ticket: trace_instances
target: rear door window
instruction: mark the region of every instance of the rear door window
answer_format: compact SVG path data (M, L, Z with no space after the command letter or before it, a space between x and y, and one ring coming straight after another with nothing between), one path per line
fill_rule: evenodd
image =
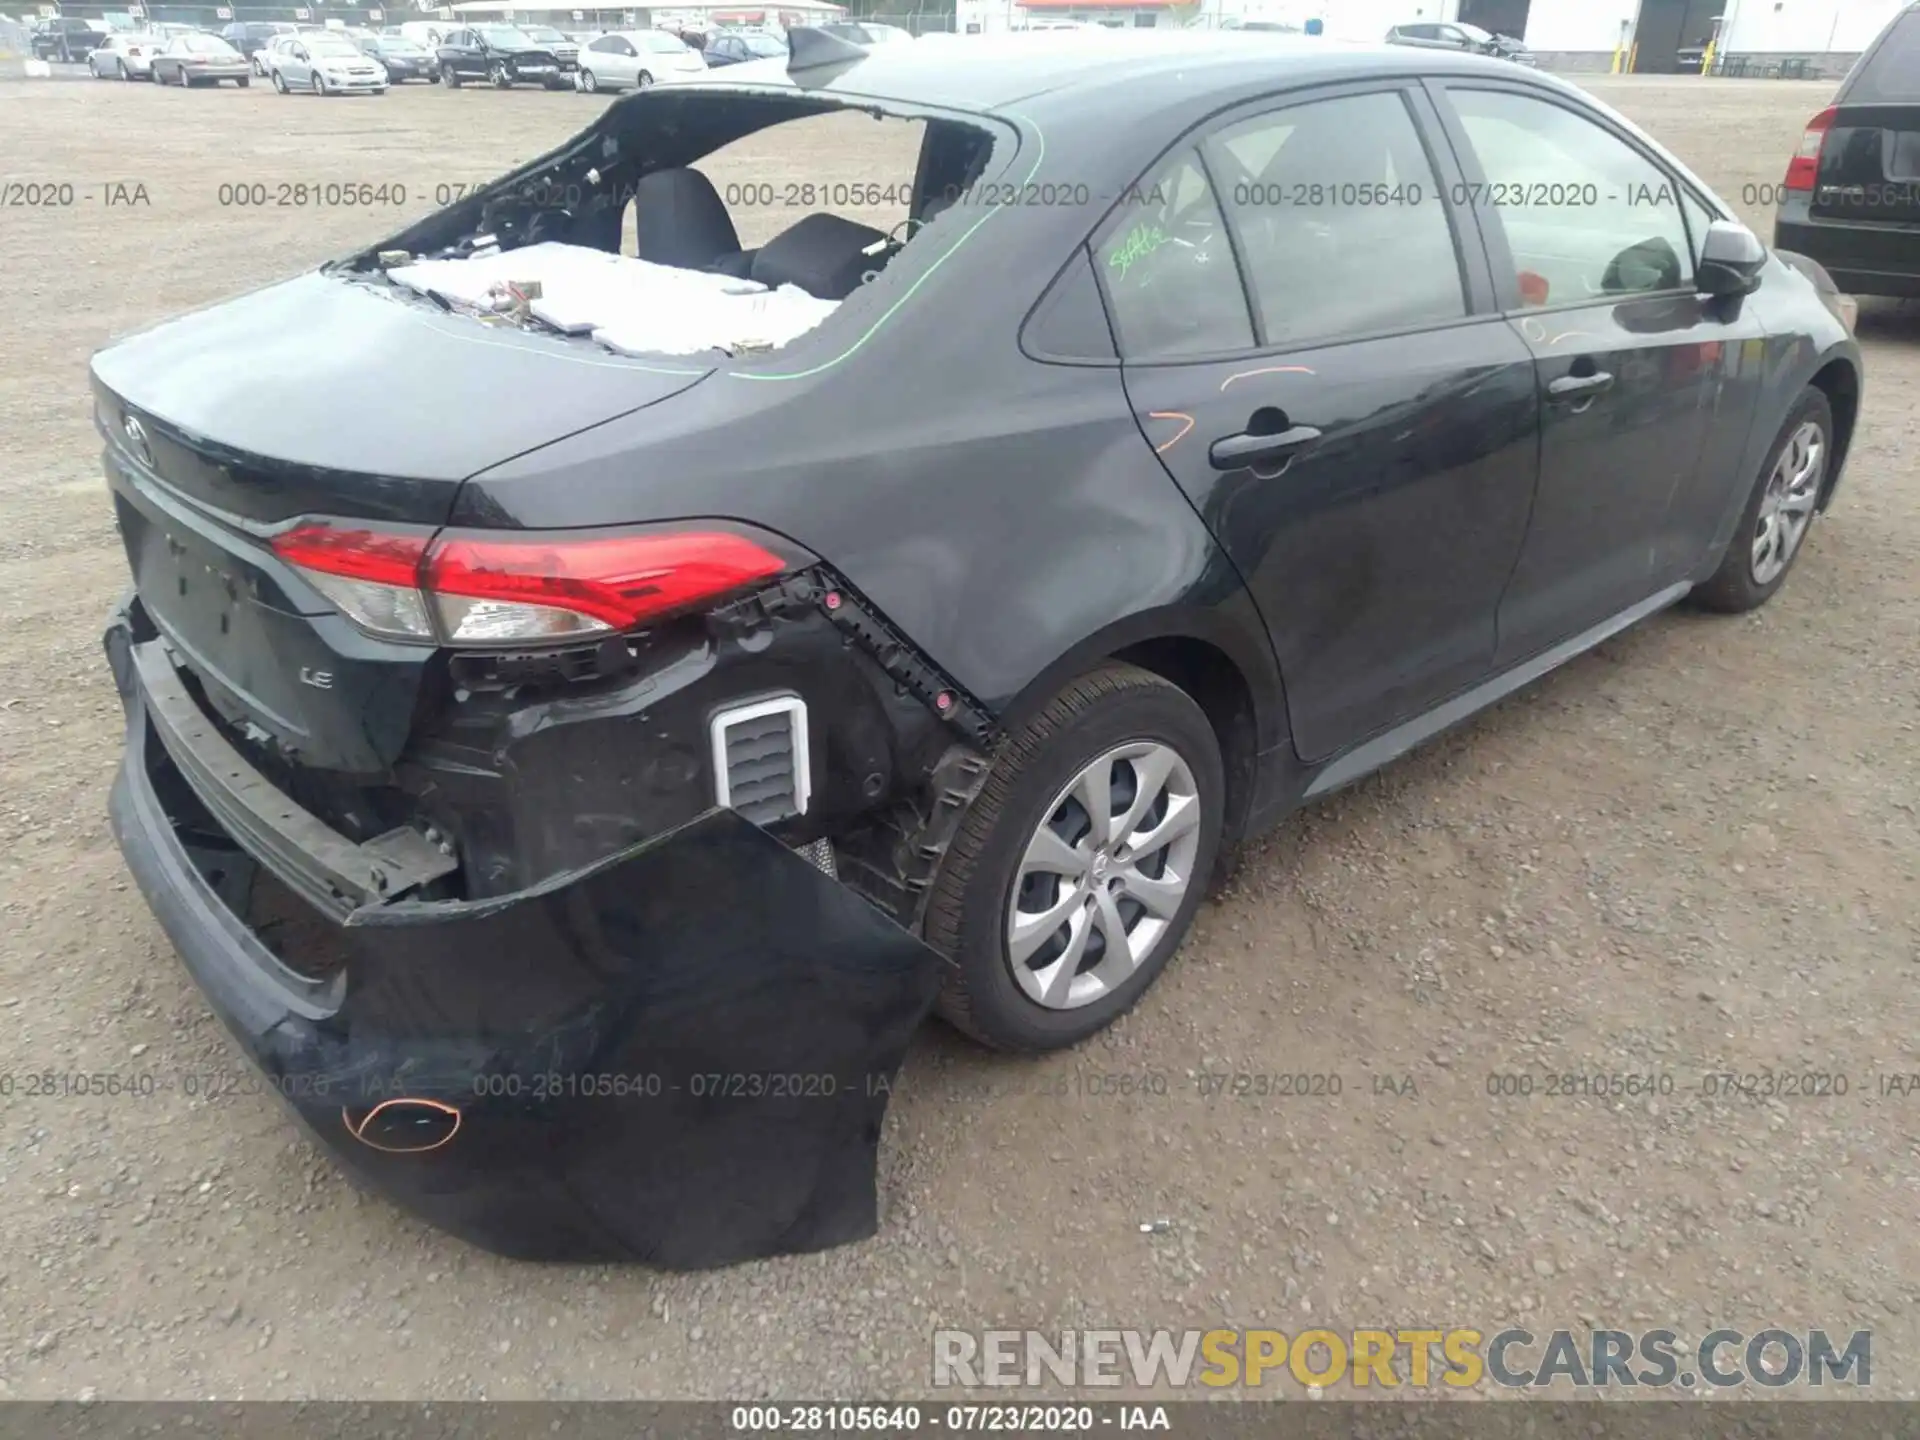
M1895 19L1883 37L1858 65L1842 87L1837 102L1851 105L1920 103L1920 11L1909 10Z
M1465 317L1465 294L1448 209L1410 113L1399 91L1380 91L1289 106L1231 125L1207 140L1207 163L1219 187L1254 300L1263 345L1288 347L1411 329Z
M1183 148L1164 162L1126 194L1095 249L1095 261L1125 359L1158 359L1245 350L1253 346L1252 320L1219 204L1197 151Z

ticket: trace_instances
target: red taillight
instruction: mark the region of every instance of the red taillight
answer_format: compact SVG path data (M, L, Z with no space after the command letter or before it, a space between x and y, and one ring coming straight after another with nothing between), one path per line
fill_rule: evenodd
M1786 190L1808 192L1815 189L1822 151L1835 117L1835 110L1830 107L1814 115L1808 122L1800 139L1798 147L1788 166L1784 183Z
M428 560L427 586L433 593L559 607L600 621L612 629L628 629L652 617L677 610L782 571L783 561L746 538L724 533L669 533L553 542L529 538L455 537L436 542Z
M627 630L781 573L787 563L750 539L727 532L662 532L620 535L561 536L534 534L450 533L437 538L306 523L273 539L273 547L362 628L393 638L470 643L527 643Z
M427 537L387 534L364 529L346 529L310 523L273 538L273 549L283 558L304 569L372 583L416 588L427 547Z

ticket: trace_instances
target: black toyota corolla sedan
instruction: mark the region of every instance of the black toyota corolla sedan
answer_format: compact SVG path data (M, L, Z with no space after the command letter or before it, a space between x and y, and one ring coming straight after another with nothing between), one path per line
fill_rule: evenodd
M1499 61L1407 47L1337 48L1280 37L1074 33L874 48L796 29L790 54L627 97L562 147L358 255L119 341L92 362L107 474L134 581L104 637L130 726L111 811L129 867L211 1005L302 1118L353 1170L444 1226L504 1253L713 1264L857 1239L875 1225L874 1156L890 1085L914 1030L935 1010L984 1043L1028 1053L1077 1043L1133 1006L1173 957L1211 879L1246 838L1675 601L1743 612L1775 594L1833 496L1860 409L1861 357L1820 267L1766 248L1676 159L1580 90ZM832 113L914 140L859 192L904 207L890 228L839 214L833 185L753 184L759 206L796 205L761 244L747 245L702 160L747 135L764 155L790 124Z

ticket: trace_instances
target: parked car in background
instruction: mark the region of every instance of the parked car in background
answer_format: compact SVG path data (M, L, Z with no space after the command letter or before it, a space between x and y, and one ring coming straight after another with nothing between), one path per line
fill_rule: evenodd
M647 88L658 81L705 72L707 61L678 37L663 30L634 30L609 33L590 41L580 57L579 88L587 92Z
M33 28L30 42L34 58L73 64L85 60L93 50L106 41L110 33L104 24L78 18L54 16L43 20Z
M1391 28L1385 39L1392 44L1484 54L1528 65L1537 63L1524 43L1511 37L1492 33L1473 24L1456 23L1421 23L1398 25Z
M433 82L439 79L439 65L435 53L401 35L383 33L370 36L359 42L358 48L385 69L391 82L396 85L415 79Z
M1702 41L1680 46L1676 53L1676 68L1679 73L1699 73L1704 65L1708 42Z
M300 89L319 95L358 93L385 94L390 83L388 73L379 61L367 55L349 39L339 34L298 34L272 50L270 75L275 90L284 95Z
M502 90L518 84L538 84L551 89L561 73L559 61L550 49L540 46L515 27L498 23L457 28L449 31L436 51L442 82L452 89L467 81L486 82Z
M290 22L236 22L225 26L219 33L231 45L251 60L278 35L294 33L296 27ZM252 74L265 75L264 68L256 63L252 68Z
M1895 16L1855 64L1828 106L1811 117L1785 172L1776 213L1773 241L1778 248L1807 256L1825 268L1839 290L1857 295L1920 298L1920 4L1911 5Z
M97 78L117 78L122 80L145 79L149 77L153 56L168 43L164 37L146 32L120 32L109 36L89 53L87 62L91 73Z
M176 37L150 61L150 77L156 84L179 84L185 88L231 80L243 88L249 86L252 72L249 60L221 36L205 32L197 32Z
M522 33L537 45L550 51L560 66L561 74L559 84L572 85L582 45L553 26L537 24L518 25Z
M864 46L872 46L914 39L912 32L897 26L868 21L835 21L816 27L825 32Z
M722 32L710 37L702 56L708 67L718 67L759 59L783 56L788 53L788 45L781 36L765 32Z

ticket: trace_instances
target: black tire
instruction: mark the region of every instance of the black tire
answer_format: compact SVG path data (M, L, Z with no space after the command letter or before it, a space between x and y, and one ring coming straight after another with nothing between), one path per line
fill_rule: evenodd
M598 82L597 78L590 68L582 67L580 74L580 87L584 93L594 94L598 92Z
M961 1031L993 1048L1032 1054L1071 1046L1105 1027L1136 1004L1180 946L1203 897L1218 850L1226 787L1218 742L1204 712L1184 691L1147 671L1115 662L1070 682L1033 720L1006 741L982 790L956 834L931 889L923 930L929 944L954 962L939 1001L940 1013ZM1113 747L1144 738L1168 745L1185 761L1193 775L1200 804L1199 844L1187 892L1157 946L1128 978L1106 995L1075 1009L1047 1009L1027 996L1014 979L1004 936L1020 856L1060 791L1090 762Z
M251 76L242 76L237 78L236 83L239 88L250 88Z
M651 74L643 69L637 73L635 84L636 90L643 90L650 87L654 83Z
M492 85L497 89L510 89L513 84L513 78L506 65L502 62L495 62L489 72L489 78Z
M1811 519L1780 572L1764 583L1756 580L1753 568L1753 545L1760 523L1760 511L1776 464L1795 432L1810 421L1819 427L1823 449L1823 468L1818 482L1823 488L1829 483L1834 456L1834 428L1830 404L1824 392L1809 385L1791 408L1753 483L1752 489L1733 536L1713 576L1690 593L1689 602L1699 608L1720 613L1743 613L1764 604L1782 586L1805 549L1812 527Z
M461 80L453 68L449 67L442 70L441 77L446 88L453 89L460 88Z
M283 95L291 94L284 77L275 69L270 74L271 83L276 92Z

